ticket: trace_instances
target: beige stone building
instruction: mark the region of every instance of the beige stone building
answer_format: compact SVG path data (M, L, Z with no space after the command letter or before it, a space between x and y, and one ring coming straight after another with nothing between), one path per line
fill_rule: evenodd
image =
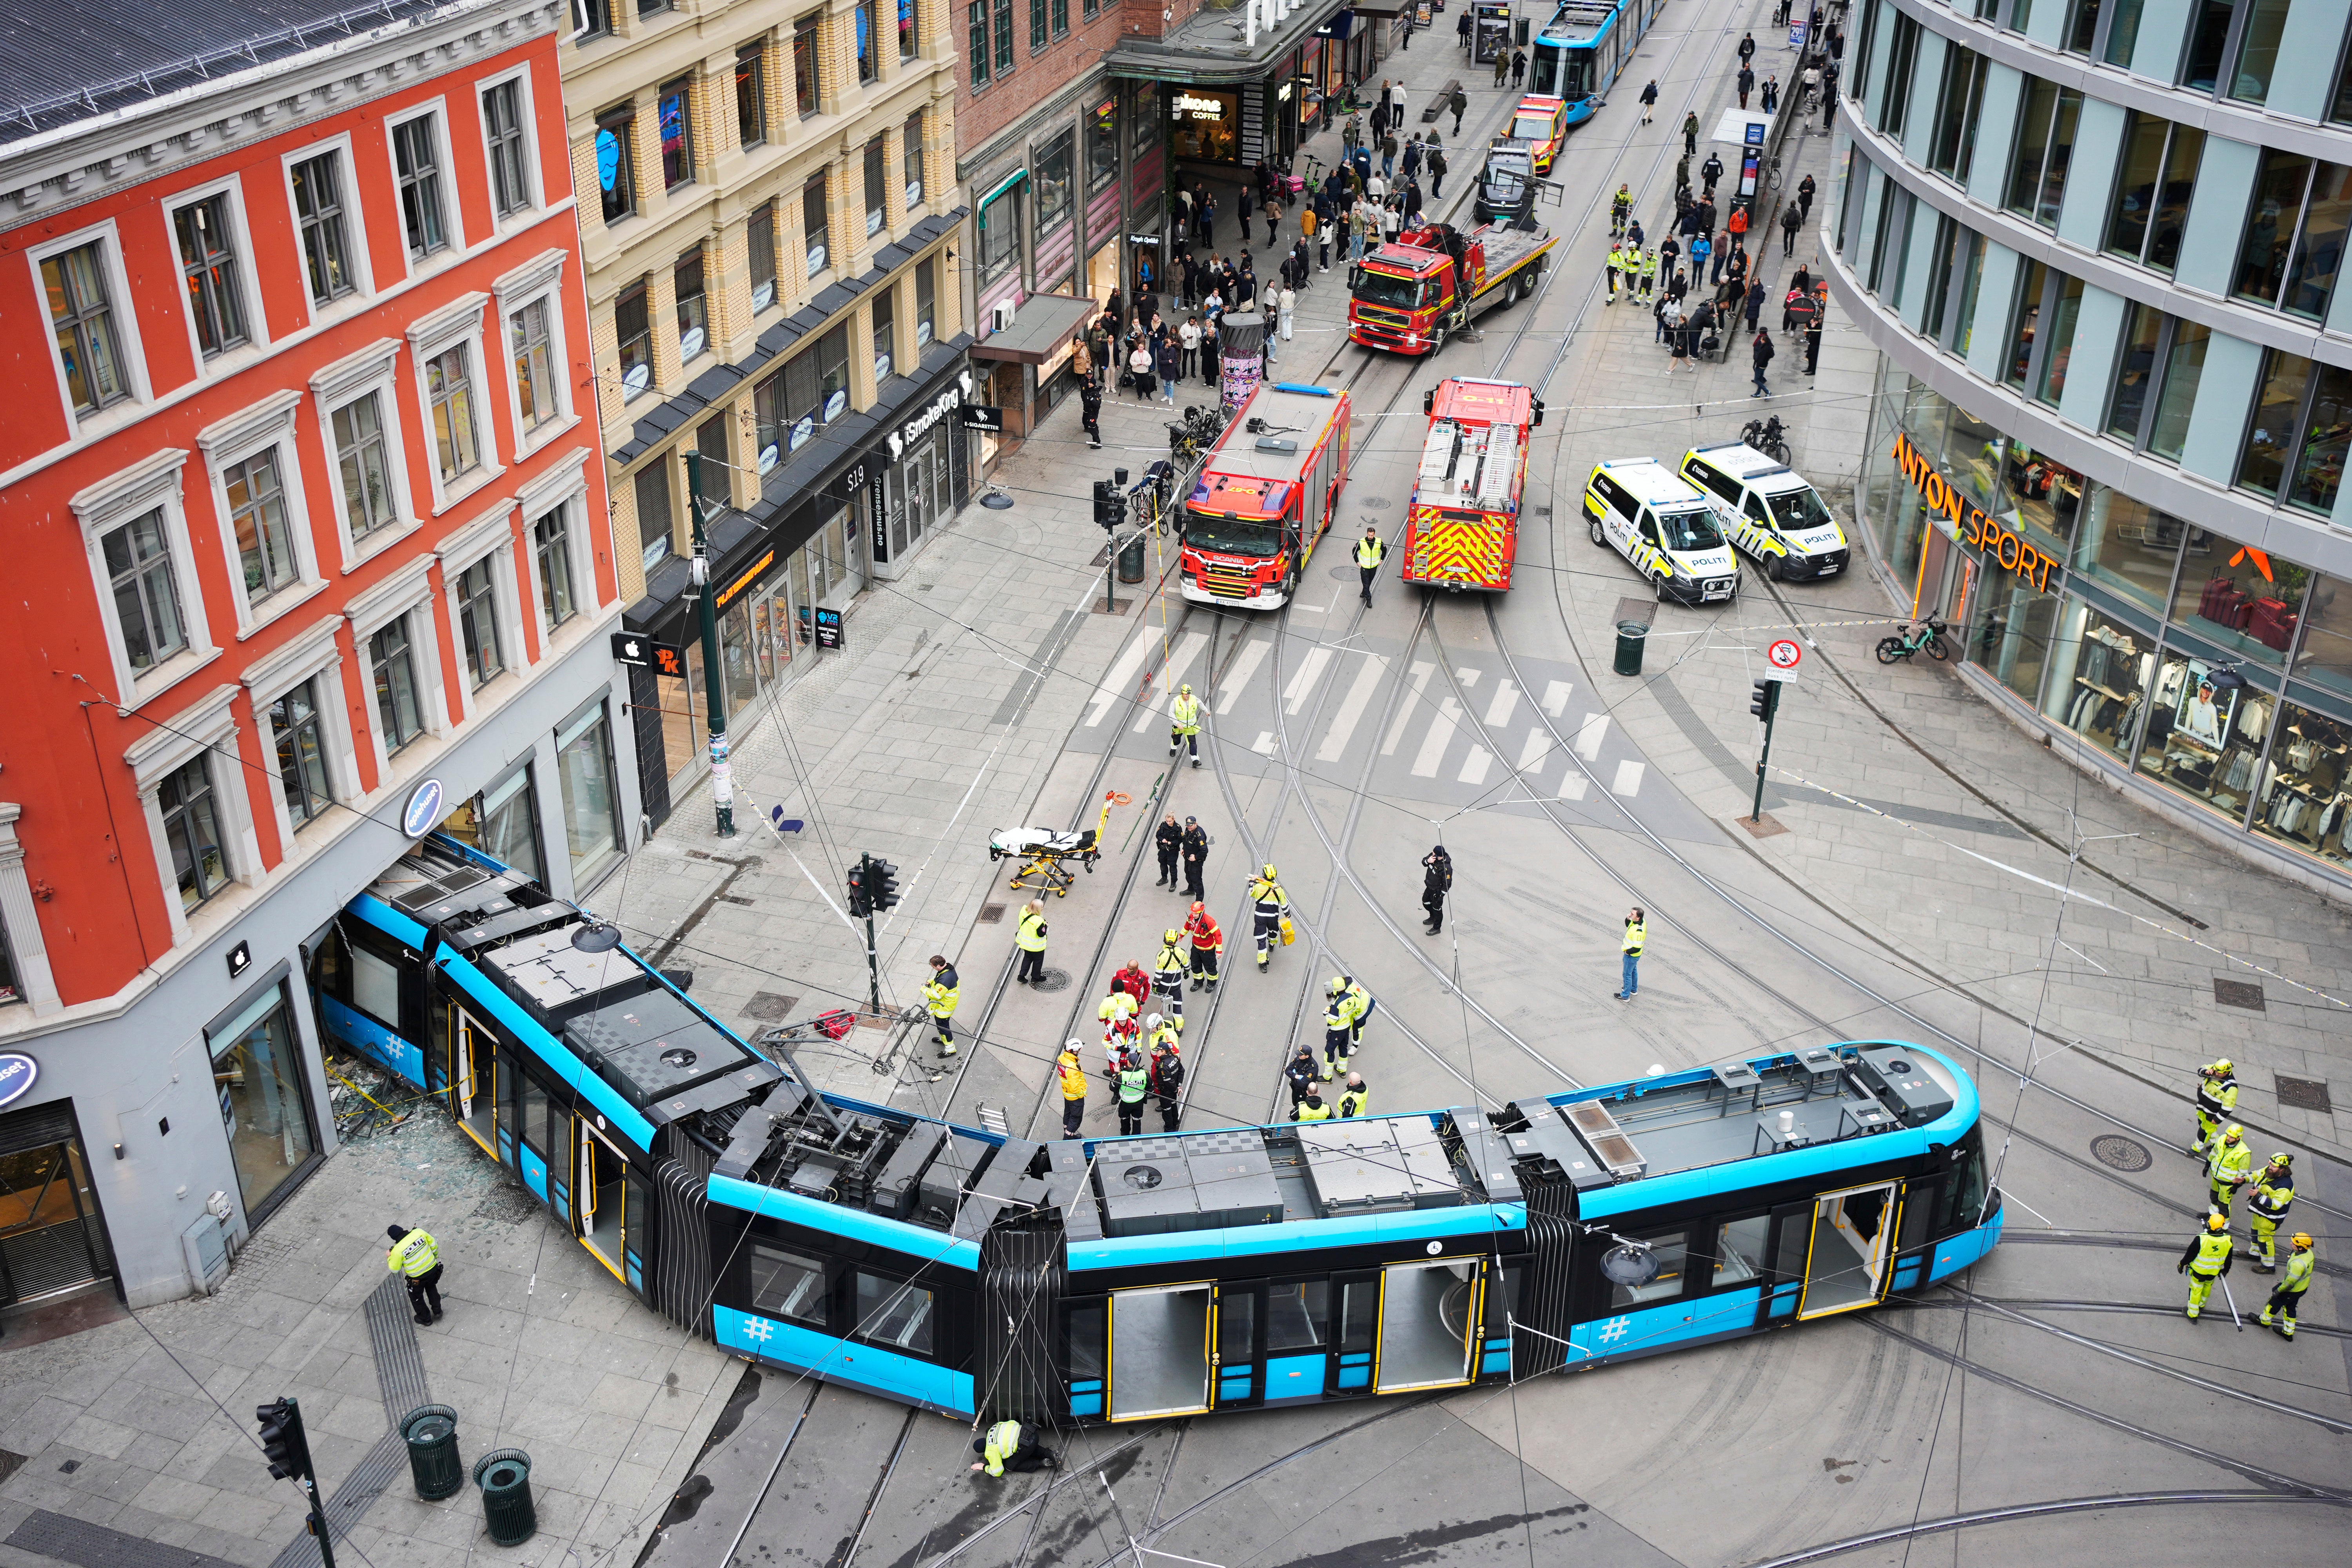
M690 572L689 453L698 457L730 723L738 726L816 655L847 601L875 578L891 577L965 494L971 464L954 408L970 395L954 164L956 58L948 0L572 0L579 33L561 49L614 525L629 630L687 650L686 679L637 671L633 694L646 815L659 823L678 784L706 765L702 665Z

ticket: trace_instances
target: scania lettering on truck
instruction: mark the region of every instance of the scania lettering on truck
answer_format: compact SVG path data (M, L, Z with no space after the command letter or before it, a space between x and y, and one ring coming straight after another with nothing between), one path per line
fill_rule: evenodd
M1348 392L1298 384L1279 383L1255 387L1230 421L1207 458L1181 512L1181 590L1186 598L1197 603L1271 609L1288 604L1318 540L1328 528L1348 468L1351 403Z

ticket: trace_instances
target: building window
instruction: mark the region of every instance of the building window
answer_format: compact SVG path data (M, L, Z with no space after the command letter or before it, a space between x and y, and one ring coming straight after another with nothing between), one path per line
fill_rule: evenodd
M2352 413L2352 370L2314 363L2302 356L2273 349L2266 351L2262 380L2237 478L2238 485L2303 510L2325 515L2333 511L2347 447L2343 423Z
M2218 82L2234 12L2238 7L2237 0L2200 0L2182 72L2182 85L2196 90L2210 92Z
M904 205L910 210L921 205L924 197L924 115L919 111L907 121L903 129L903 143Z
M968 48L972 83L975 88L985 84L989 79L991 60L989 26L990 0L970 0L967 6Z
M299 826L321 816L332 799L325 763L325 745L317 705L314 679L297 686L269 705L268 715L287 810L292 822Z
M1092 19L1099 15L1102 0L1083 0L1082 14L1087 19Z
M691 78L680 77L662 85L657 98L662 174L666 192L692 182L695 176L690 98Z
M1942 342L1946 341L1945 330L1954 300L1953 286L1958 282L1965 291L1968 269L1963 259L1971 250L1972 232L1950 217L1938 215L1932 244L1927 283L1928 295L1922 315L1922 331L1929 339Z
M540 299L513 312L509 319L509 347L521 426L527 435L560 416L548 299Z
M505 668L499 637L496 597L491 557L486 557L460 575L457 586L457 613L470 687L478 689Z
M704 250L699 245L679 257L672 270L681 361L689 361L702 354L709 347Z
M2087 57L2093 50L2102 10L2102 0L2071 0L2067 20L2062 37L2062 47L2066 51Z
M372 392L335 411L331 419L348 523L353 542L395 521L395 510L389 457L378 394Z
M734 84L740 145L748 150L764 144L767 140L764 99L764 41L756 41L739 47L734 72Z
M2131 61L2145 0L2112 0L2107 8L2112 15L2101 57L2105 64L2127 68Z
M2144 304L2133 303L2128 308L2106 426L2106 432L2136 446L2139 442L2148 405L2147 394L2153 386L2166 318L2160 310Z
M1041 247L1046 235L1069 224L1074 209L1073 187L1075 152L1075 132L1066 130L1034 155L1033 167L1035 194L1034 226Z
M2273 78L2289 7L2289 0L2256 0L2243 7L2246 14L2241 29L2236 68L2231 72L2227 97L2252 104L2265 103Z
M647 391L652 380L651 335L647 284L642 279L625 289L615 300L614 321L625 403Z
M551 627L562 624L576 613L566 507L559 506L538 519L533 526L533 543L546 625Z
M807 275L813 279L825 271L830 264L828 238L829 207L826 176L821 174L803 187L803 225L806 246Z
M1053 37L1057 40L1066 37L1069 31L1068 0L1052 0L1052 22Z
M2040 345L2041 361L2036 378L2036 399L2055 406L2063 398L2084 292L2083 279L2054 273L2054 289L2047 308L2045 341Z
M856 7L855 14L855 48L859 85L871 84L879 78L880 46L877 32L877 11L871 0Z
M101 550L114 599L119 627L131 669L142 674L188 646L164 515L160 508L101 535Z
M604 221L609 226L635 214L635 183L634 168L634 108L625 106L601 116L594 146Z
M2337 124L2352 123L2352 51L2347 51L2337 82L2328 117L2329 121Z
M2314 320L2326 317L2352 218L2352 170L2276 150L2267 151L2257 180L2232 293Z
M295 164L291 172L295 211L301 239L310 289L314 302L323 304L355 290L351 270L344 210L340 187L340 153L327 153Z
M393 131L397 180L408 253L412 258L421 258L447 247L448 242L445 223L436 116L426 113L400 123Z
M1971 168L1988 66L1987 59L1972 51L1954 46L1947 47L1938 95L1935 132L1930 145L1929 167L1965 186Z
M479 458L467 345L459 343L427 360L425 369L426 394L433 422L438 469L445 483L478 467Z
M993 52L995 74L1000 78L1010 74L1013 68L1014 48L1013 0L993 0L993 15L994 31Z
M1898 15L1891 40L1886 84L1878 129L1886 136L1899 140L1905 131L1920 30L1918 24L1909 16Z
M493 86L482 95L482 108L496 211L499 217L509 216L531 205L527 142L523 121L520 81L509 80Z
M2204 132L2149 116L2127 115L2123 167L2110 219L2107 249L2168 274L2176 268L2181 236L2204 142Z
M647 571L670 554L672 550L672 513L667 455L640 470L634 482L643 563Z
M2170 323L2168 341L2159 361L2163 367L2148 435L2147 450L2154 455L2178 461L2181 455L2210 338L2209 327L2176 320Z
M712 507L731 504L732 475L729 438L730 418L723 414L704 421L695 431L695 454L698 461L688 466L689 508L700 508L707 521Z
M177 209L173 214L189 310L202 354L207 360L248 341L236 254L229 229L228 197L218 195Z
M637 15L641 17L651 17L673 9L674 0L637 0Z
M795 20L793 47L795 94L798 114L804 119L818 113L820 109L819 29L823 13L812 13Z
M874 372L877 384L888 379L895 371L895 289L887 286L875 291L872 308L872 339Z
M880 233L887 223L887 153L883 139L877 136L867 143L864 151L863 167L866 204L866 232L870 237Z
M1157 83L1139 82L1132 84L1132 96L1129 106L1129 152L1132 156L1142 156L1158 146L1160 131L1159 113L1159 89Z
M2031 261L2021 268L2003 378L2007 384L2021 390L2027 385L2040 325L2042 302L2052 271L2042 261Z
M164 777L158 787L157 803L172 858L184 912L192 911L226 885L229 880L216 802L205 758L199 756Z
M751 307L755 313L767 310L776 301L778 271L776 245L775 202L768 201L751 210L746 221L746 238L751 289Z
M1002 275L1007 267L1018 265L1020 191L1015 187L982 209L980 278L987 282Z
M397 752L417 738L423 730L423 717L415 658L408 629L408 616L404 615L375 633L369 642L369 657L373 668L380 734L387 755Z
M299 579L300 572L289 528L277 449L274 446L228 468L222 476L243 575L247 606L253 606Z
M919 350L929 345L936 337L936 260L927 257L915 268L916 311L916 341Z
M106 281L101 241L93 241L44 259L41 269L58 348L72 405L77 414L89 414L131 395Z
M264 1212L274 1195L289 1190L294 1175L315 1159L315 1146L293 1017L283 983L271 988L226 1027L208 1037L211 1068L245 1212L249 1219Z
M1116 96L1105 99L1091 110L1085 121L1085 150L1087 194L1090 197L1111 186L1118 177L1117 101Z
M612 30L612 17L609 0L572 0L572 18L581 41L609 36Z
M898 58L901 62L913 61L919 53L918 22L915 0L897 0L898 32Z
M2021 116L2004 205L2044 227L2054 227L2063 198L2065 180L2083 100L2080 91L2032 78Z
M755 418L761 468L771 468L770 448L779 458L797 450L812 437L817 427L849 412L848 332L845 324L833 329L759 386L755 394Z
M1048 44L1048 14L1047 0L1028 0L1030 46L1033 55L1042 53Z
M582 879L618 852L617 802L614 784L607 722L601 700L559 730L555 738L567 846L576 879Z

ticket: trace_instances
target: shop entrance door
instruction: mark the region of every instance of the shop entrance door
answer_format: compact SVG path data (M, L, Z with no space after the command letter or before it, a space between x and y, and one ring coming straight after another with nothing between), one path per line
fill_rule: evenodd
M113 1277L110 1251L90 1187L88 1166L64 1103L0 1119L0 1305L21 1303L60 1294Z

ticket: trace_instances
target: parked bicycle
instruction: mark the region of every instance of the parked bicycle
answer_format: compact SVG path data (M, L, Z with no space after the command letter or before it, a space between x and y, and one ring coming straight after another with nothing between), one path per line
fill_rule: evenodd
M1948 629L1945 624L1932 617L1915 624L1903 634L1885 637L1876 645L1875 653L1880 663L1889 665L1910 657L1923 649L1937 661L1948 660L1950 649L1941 635Z
M1784 465L1790 463L1790 449L1786 442L1784 426L1776 415L1766 419L1749 421L1743 430L1742 441L1753 448Z

